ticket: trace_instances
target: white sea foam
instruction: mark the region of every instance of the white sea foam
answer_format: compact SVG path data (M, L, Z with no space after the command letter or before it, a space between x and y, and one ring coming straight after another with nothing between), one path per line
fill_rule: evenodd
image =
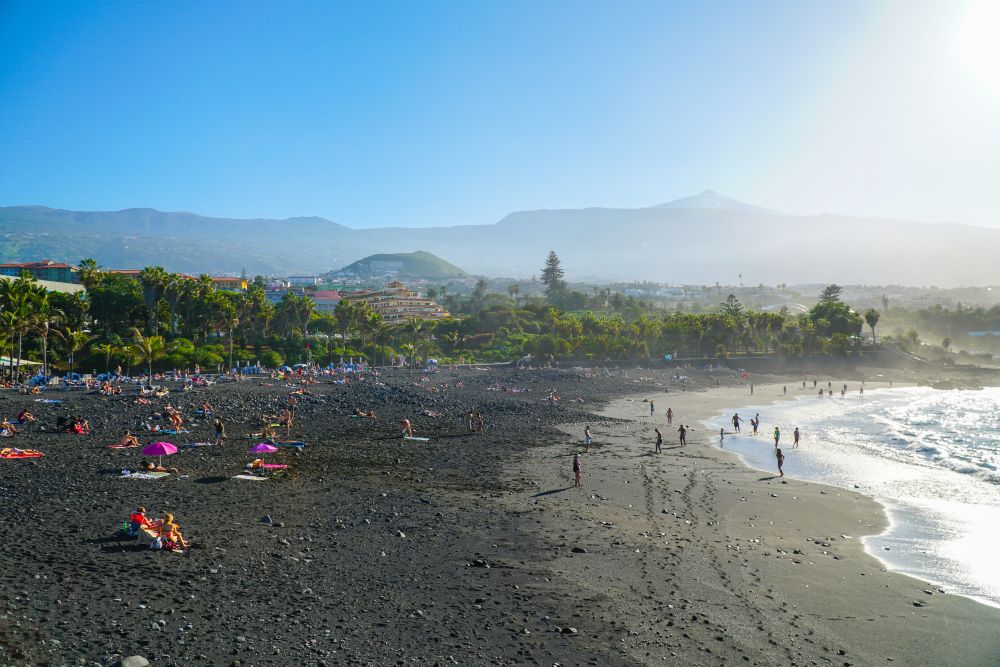
M762 417L758 436L752 437L747 426L741 435L727 435L723 447L738 454L752 467L774 471L773 427L780 426L786 476L859 490L884 504L891 520L887 532L865 539L867 549L891 568L943 586L948 590L1000 605L1000 568L993 567L1000 547L1000 388L971 391L939 391L924 387L869 391L860 398L856 388L847 398L821 399L811 396L787 403L746 407L740 416L748 420L758 411ZM717 432L720 426L731 427L731 410L705 425ZM792 434L796 426L803 435L800 448L792 448Z

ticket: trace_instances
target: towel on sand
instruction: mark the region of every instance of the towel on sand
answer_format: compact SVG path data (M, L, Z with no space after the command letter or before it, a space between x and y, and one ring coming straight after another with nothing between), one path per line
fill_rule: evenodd
M125 449L139 447L142 445L140 444L135 444L123 445L116 443L105 446L108 448L111 449Z
M25 450L15 451L11 448L0 449L0 458L5 459L22 459L43 457L44 454L36 450Z
M211 442L196 442L194 443L188 443L180 445L181 448L189 449L193 448L206 447L211 447L216 445Z
M246 474L240 474L233 477L233 479L239 479L255 481L264 481L268 478L262 477Z
M122 474L120 478L137 479L157 479L169 476L171 474L167 472L143 472L131 472L127 474Z

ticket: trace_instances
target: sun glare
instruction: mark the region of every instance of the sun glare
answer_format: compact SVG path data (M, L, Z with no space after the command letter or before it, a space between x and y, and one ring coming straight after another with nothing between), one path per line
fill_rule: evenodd
M1000 0L974 0L967 9L960 35L960 45L962 60L969 73L981 83L1000 93Z

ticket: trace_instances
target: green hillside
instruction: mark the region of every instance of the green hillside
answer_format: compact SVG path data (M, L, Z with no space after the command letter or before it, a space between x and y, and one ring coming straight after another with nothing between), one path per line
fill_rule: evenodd
M468 275L465 271L433 254L425 251L418 251L410 253L373 254L331 273L330 275L355 275L361 277L378 277L391 276L403 279L415 279L440 280L465 277Z

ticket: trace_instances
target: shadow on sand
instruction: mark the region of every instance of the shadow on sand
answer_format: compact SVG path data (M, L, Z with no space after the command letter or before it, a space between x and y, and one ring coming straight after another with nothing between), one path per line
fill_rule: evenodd
M533 495L532 497L541 497L555 494L563 492L570 489L575 488L572 486L566 486L568 487L558 488L540 492Z

